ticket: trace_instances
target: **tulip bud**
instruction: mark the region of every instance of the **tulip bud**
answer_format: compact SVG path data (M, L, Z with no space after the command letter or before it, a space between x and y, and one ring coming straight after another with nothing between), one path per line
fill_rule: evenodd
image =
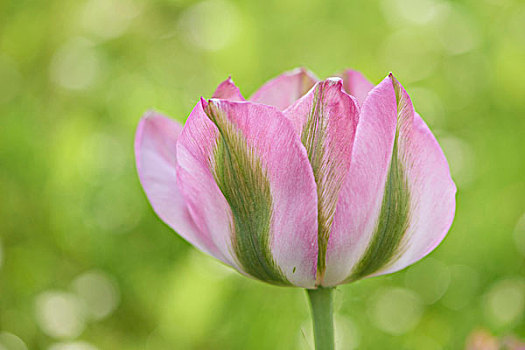
M272 284L307 288L330 287L368 277L394 272L414 263L432 251L444 238L454 218L456 188L451 178L447 162L439 145L427 126L415 111L409 96L392 73L375 87L358 72L346 70L341 77L318 81L312 73L301 69L283 74L264 85L247 102L230 78L221 83L210 100L200 99L183 126L168 118L150 111L141 121L136 134L135 147L138 173L144 190L158 216L190 243L246 275Z

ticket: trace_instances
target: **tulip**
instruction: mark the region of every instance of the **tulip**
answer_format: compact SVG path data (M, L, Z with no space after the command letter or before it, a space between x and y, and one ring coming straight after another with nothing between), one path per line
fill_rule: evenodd
M333 349L330 303L333 287L365 278L398 271L423 258L441 242L449 229L454 216L456 188L451 178L447 161L438 143L425 123L415 111L408 93L391 73L375 87L359 72L348 70L339 77L319 81L310 71L299 69L282 75L266 83L246 100L230 78L220 84L210 100L201 99L193 109L184 126L155 112L148 112L139 124L135 141L137 167L141 183L154 210L160 218L190 243L249 277L276 285L301 287L308 289L314 318L314 333L318 349Z

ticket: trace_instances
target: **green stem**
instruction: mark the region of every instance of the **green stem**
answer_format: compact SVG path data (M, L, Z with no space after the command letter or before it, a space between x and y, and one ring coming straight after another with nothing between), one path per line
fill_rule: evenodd
M313 324L315 344L315 350L335 350L334 339L333 314L333 294L334 288L319 288L315 289L307 290L311 308Z

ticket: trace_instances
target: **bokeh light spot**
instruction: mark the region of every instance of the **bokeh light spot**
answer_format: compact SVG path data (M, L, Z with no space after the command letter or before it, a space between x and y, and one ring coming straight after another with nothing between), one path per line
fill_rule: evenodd
M0 335L0 350L27 350L28 348L24 341L17 336L11 333L5 332L1 332Z
M81 13L80 20L84 28L88 31L104 39L108 39L117 37L123 34L128 28L132 19L136 17L139 12L139 9L136 4L129 0L90 0L85 5Z
M447 266L440 261L432 258L428 258L423 261L409 268L405 275L405 286L413 290L418 293L418 294L426 304L432 304L439 300L446 292L450 283L450 272Z
M451 278L449 287L444 296L442 297L441 302L447 307L453 310L460 310L468 305L476 294L479 286L479 274L475 270L468 266L464 265L454 265L449 267Z
M461 54L469 51L473 49L478 45L479 39L479 35L473 22L461 8L455 7L449 7L446 12L446 15L442 17L438 26L438 37L441 44L446 51L451 54Z
M56 291L47 291L36 297L36 317L38 324L43 332L52 337L57 338L74 338L80 335L83 331L85 327L83 305L77 296L71 293Z
M421 301L417 294L407 289L397 288L389 288L380 290L370 299L368 309L369 315L372 321L377 328L387 333L394 335L401 335L413 329L418 323L423 312L423 306Z
M179 29L184 38L189 44L204 50L215 51L223 48L230 44L235 38L239 30L239 23L241 18L235 6L227 1L219 0L208 0L196 4L188 8L181 16L179 24Z
M457 184L463 187L468 185L475 180L476 175L474 151L473 151L471 146L465 141L452 135L446 135L438 137L440 145L443 149L449 163L452 176Z
M67 89L76 90L86 89L94 83L99 73L100 59L92 43L84 38L75 38L65 44L57 50L52 59L50 70L50 76L52 80L60 86Z
M104 272L98 271L89 271L77 277L72 283L72 287L75 292L82 300L86 307L86 315L93 320L100 320L106 318L115 310L119 303L120 297L119 291L116 282Z
M56 343L51 345L48 349L49 350L98 350L98 348L91 344L83 341L79 341L75 342L70 342Z
M404 21L420 25L425 24L435 19L446 5L440 1L432 0L386 0L382 2L382 7L386 17L388 18L394 16Z
M505 279L494 284L485 296L485 313L488 320L497 326L503 326L515 323L522 319L525 311L525 281L522 279Z

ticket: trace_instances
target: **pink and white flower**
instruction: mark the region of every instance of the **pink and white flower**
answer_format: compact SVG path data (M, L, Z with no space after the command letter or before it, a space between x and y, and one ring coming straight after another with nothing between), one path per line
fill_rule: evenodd
M190 243L248 276L274 284L296 286L312 289L319 286L330 287L364 278L398 271L424 257L442 241L454 219L456 189L444 154L428 127L416 112L406 91L391 73L375 87L360 72L346 71L341 76L320 81L310 72L300 69L284 74L266 83L246 101L230 78L221 83L210 100L200 99L183 126L173 120L149 111L139 123L135 141L137 168L142 185L153 208L160 218Z

